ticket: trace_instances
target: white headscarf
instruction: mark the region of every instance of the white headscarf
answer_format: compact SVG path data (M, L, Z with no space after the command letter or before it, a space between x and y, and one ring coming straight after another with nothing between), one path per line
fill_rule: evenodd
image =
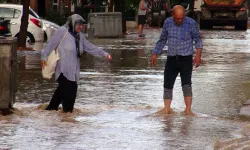
M81 17L81 16L77 14L74 14L72 15L67 18L67 21L64 26L69 29L73 31L70 32L74 32L75 30L75 26L77 22L82 22L82 23L86 21Z

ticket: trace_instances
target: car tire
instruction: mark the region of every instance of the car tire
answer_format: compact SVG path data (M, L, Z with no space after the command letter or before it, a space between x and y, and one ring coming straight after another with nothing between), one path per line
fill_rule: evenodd
M155 26L153 27L158 26L159 18L159 13L158 12L154 12L152 15L152 19L151 26Z
M211 24L201 19L200 22L200 29L212 29L213 27Z
M33 35L31 33L27 32L27 39L29 44L31 44L35 43L35 39ZM19 33L18 34L14 37L18 37Z
M27 35L27 39L28 37L29 41L26 41L31 44L35 43L35 41L34 36L30 33L28 31Z
M245 21L237 21L235 25L235 29L238 30L246 31L248 26L248 20L243 20Z

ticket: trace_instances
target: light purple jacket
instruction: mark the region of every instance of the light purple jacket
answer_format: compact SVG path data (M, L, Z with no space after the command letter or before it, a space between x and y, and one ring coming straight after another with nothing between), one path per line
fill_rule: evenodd
M41 60L42 60L46 61L49 55L55 48L59 45L59 52L60 59L57 63L55 77L56 81L62 72L68 80L73 81L77 81L79 80L80 72L80 60L77 56L76 46L75 42L75 38L69 33L67 28L63 26L57 29L57 30L49 40L47 46L42 50L41 55ZM85 51L97 57L106 57L108 54L103 49L99 48L91 43L85 38L83 33L80 33L80 52L82 55L83 51ZM67 33L60 45L59 44L63 37L64 36L66 32L68 32Z

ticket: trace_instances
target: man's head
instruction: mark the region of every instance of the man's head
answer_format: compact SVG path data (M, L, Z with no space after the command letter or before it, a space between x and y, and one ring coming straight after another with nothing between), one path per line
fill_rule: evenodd
M185 11L184 7L180 5L176 5L175 7L174 5L173 12L173 17L175 24L179 26L183 24L184 19L185 15Z

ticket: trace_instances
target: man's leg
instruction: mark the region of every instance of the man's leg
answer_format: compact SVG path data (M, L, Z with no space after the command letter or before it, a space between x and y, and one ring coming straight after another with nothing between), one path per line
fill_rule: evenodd
M172 57L168 57L165 67L164 76L164 96L163 94L164 102L164 109L165 113L170 114L171 112L171 103L173 96L173 87L177 76L179 72L179 71L176 65L176 58Z
M192 90L191 85L183 85L182 88L183 88L184 98L185 103L186 107L184 112L185 112L186 115L191 115L193 114L192 109ZM185 87L185 86L189 86L190 87Z
M192 61L192 56L188 56L190 57L186 57L182 62L180 73L182 85L183 94L186 107L185 112L186 115L193 115L192 110L192 84L191 80L192 76L192 70L193 66Z

